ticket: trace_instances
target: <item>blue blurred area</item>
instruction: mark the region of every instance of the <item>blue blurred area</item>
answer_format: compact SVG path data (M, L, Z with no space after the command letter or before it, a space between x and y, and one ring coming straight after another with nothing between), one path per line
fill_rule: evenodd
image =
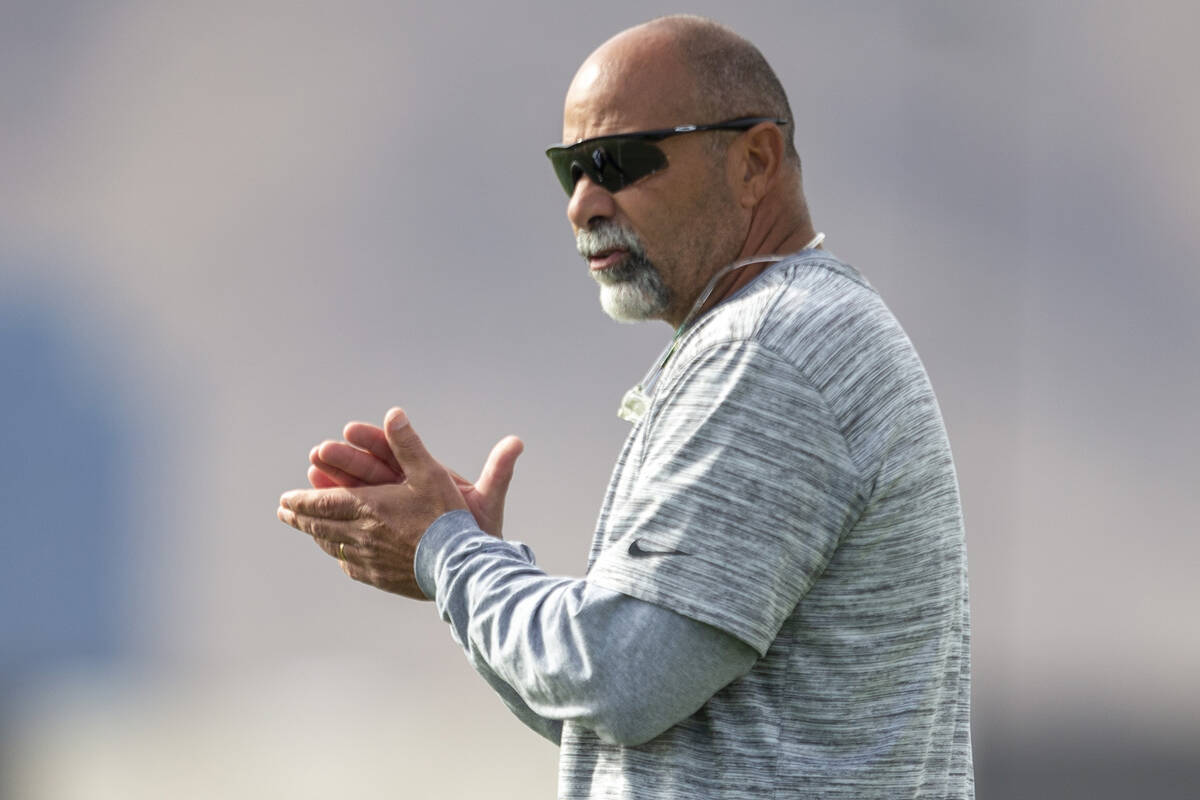
M113 392L96 380L106 372L89 363L57 322L66 310L28 303L8 296L0 301L0 418L0 506L4 511L0 540L0 669L0 688L47 668L115 658L123 648L119 612L122 578L119 556L127 537L120 520L126 420Z

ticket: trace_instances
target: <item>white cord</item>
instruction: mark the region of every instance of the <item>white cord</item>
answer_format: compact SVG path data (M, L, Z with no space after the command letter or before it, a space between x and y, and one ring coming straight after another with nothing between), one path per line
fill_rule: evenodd
M634 423L640 420L648 408L650 399L646 392L651 389L672 355L682 333L708 298L720 279L734 270L755 263L774 263L791 257L796 254L782 255L773 254L752 257L735 262L719 270L711 279L675 333L671 341L656 360L650 370L639 384L627 391L618 410L618 417ZM802 250L812 249L820 245L825 239L825 233L819 232Z

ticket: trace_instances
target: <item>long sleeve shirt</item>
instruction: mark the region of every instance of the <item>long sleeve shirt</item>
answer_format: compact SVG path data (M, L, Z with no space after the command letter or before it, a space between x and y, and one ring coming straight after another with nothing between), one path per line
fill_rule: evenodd
M527 726L558 744L563 720L575 720L609 742L628 745L646 742L699 709L715 692L750 669L757 657L754 649L723 631L659 606L576 579L549 576L535 565L532 552L524 545L498 539L480 531L469 511L453 511L436 520L421 540L416 557L417 579L423 591L431 597L473 666Z

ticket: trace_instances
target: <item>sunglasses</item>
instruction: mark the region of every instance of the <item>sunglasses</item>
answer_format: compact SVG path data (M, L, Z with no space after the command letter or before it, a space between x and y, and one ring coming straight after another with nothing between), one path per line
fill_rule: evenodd
M670 128L601 136L582 140L571 145L551 146L546 153L561 184L569 196L573 195L576 184L585 175L595 183L611 192L616 192L642 178L666 168L668 163L665 153L654 143L677 135L714 130L745 130L763 122L772 122L780 125L787 124L786 120L767 117L746 117L705 125L686 125Z

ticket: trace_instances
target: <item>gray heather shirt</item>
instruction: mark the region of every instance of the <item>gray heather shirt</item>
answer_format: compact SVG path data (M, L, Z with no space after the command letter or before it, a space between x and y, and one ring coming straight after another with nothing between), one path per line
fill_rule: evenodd
M664 373L645 417L635 426L616 465L594 538L586 584L666 609L743 643L759 656L749 669L731 672L698 709L647 742L623 743L577 715L561 714L561 798L960 798L973 796L969 714L969 624L963 527L953 463L937 404L917 355L893 316L861 277L827 253L810 251L773 267L692 326ZM537 623L540 604L486 606L492 630ZM422 543L417 562L438 560L437 593L450 569ZM459 591L487 595L487 578ZM660 641L625 643L651 653ZM622 676L633 692L638 679Z

